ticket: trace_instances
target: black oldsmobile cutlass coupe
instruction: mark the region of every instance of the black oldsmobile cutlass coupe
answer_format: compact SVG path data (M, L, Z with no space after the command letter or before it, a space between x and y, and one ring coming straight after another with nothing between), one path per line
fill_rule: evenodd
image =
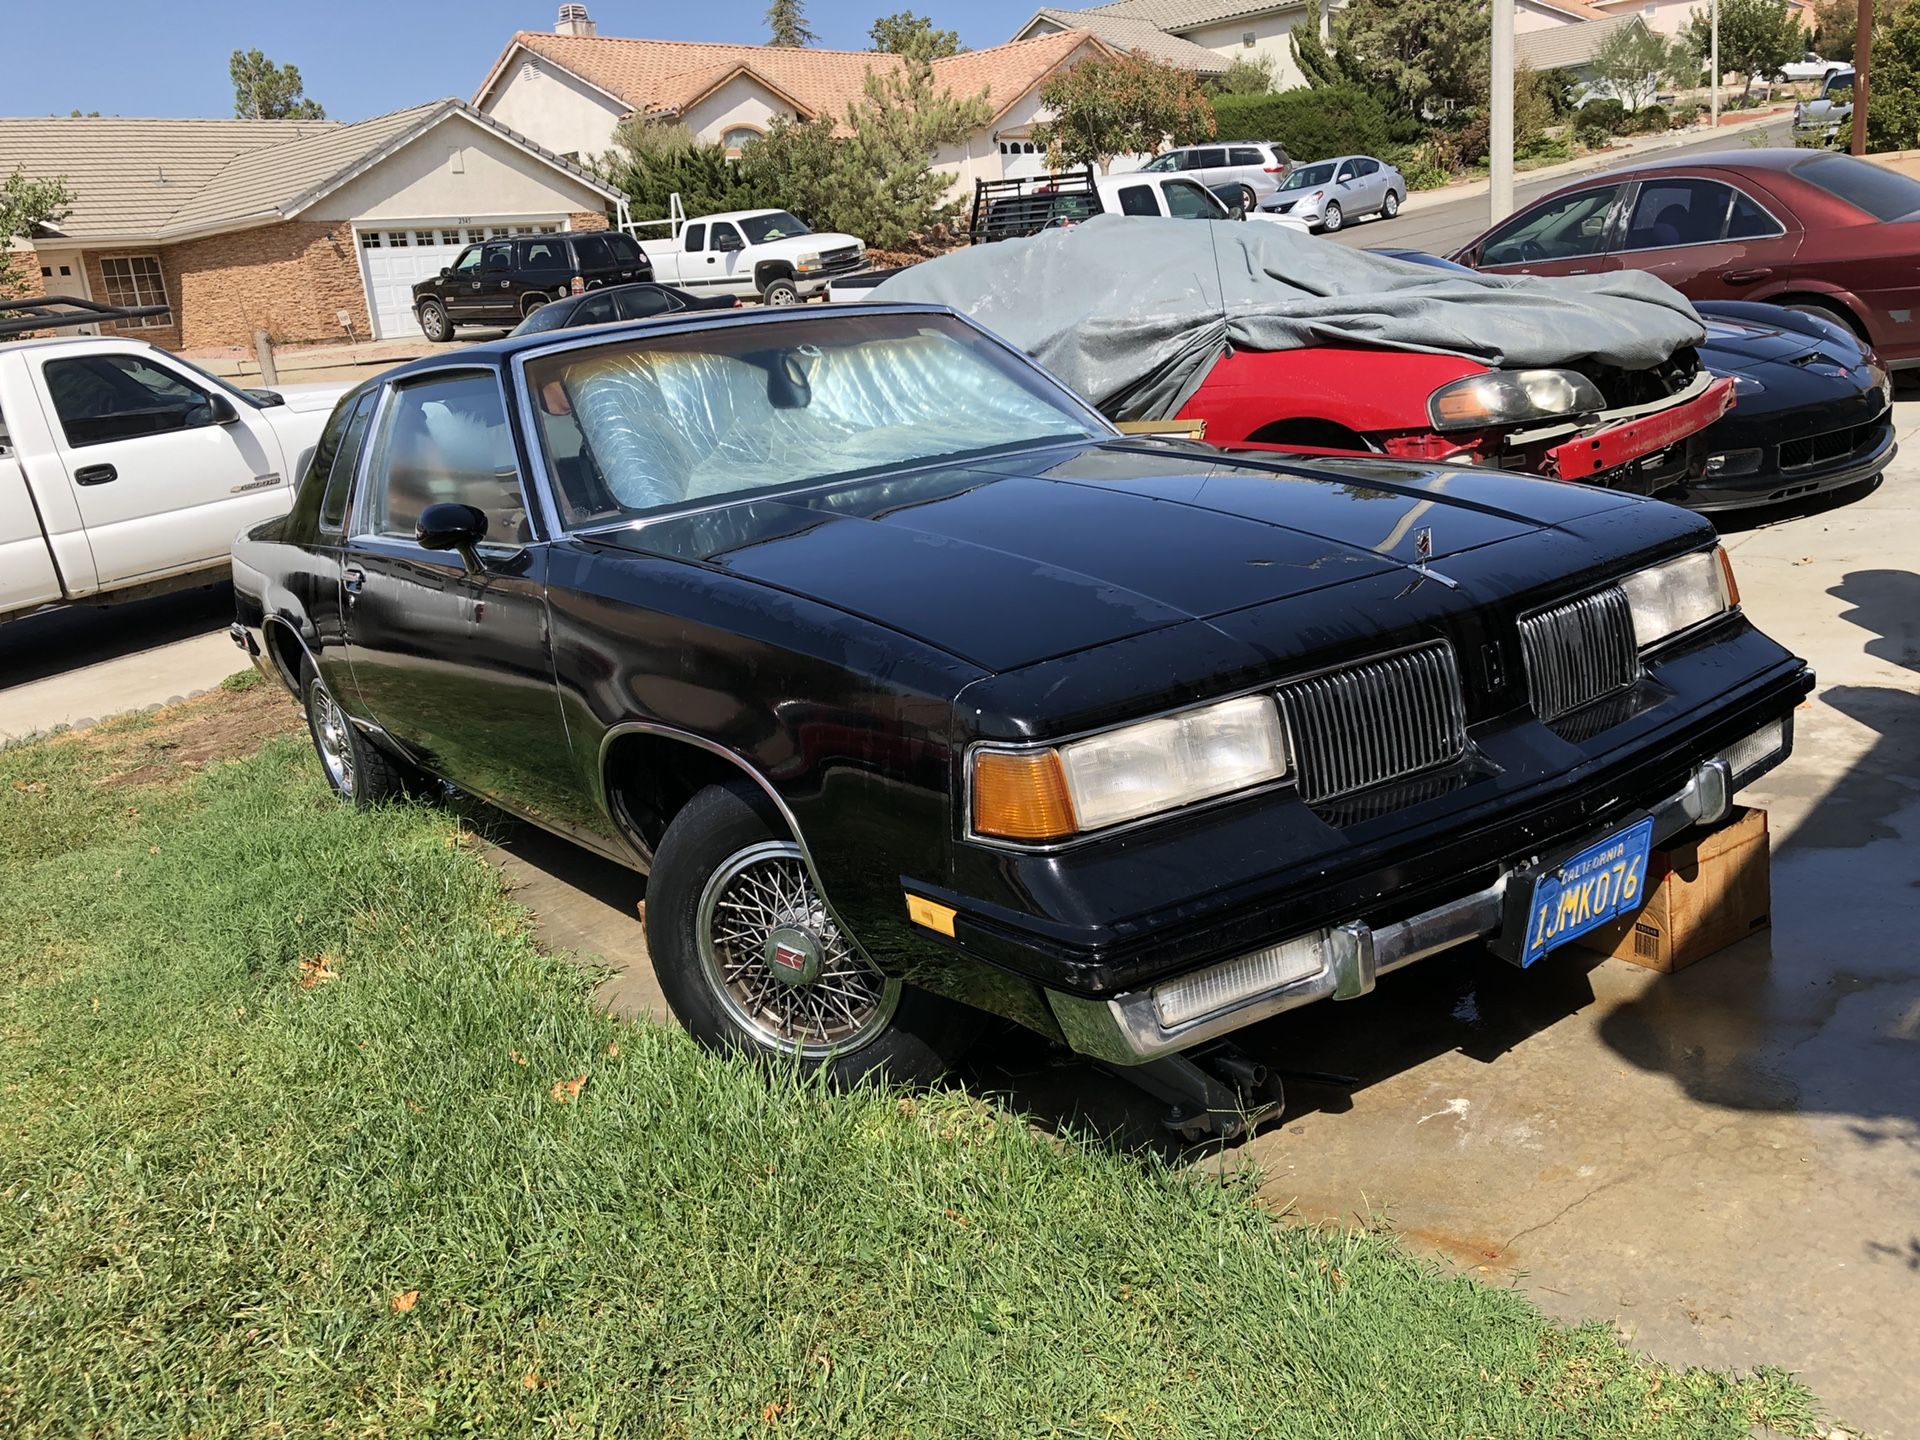
M364 805L433 776L650 874L646 922L653 964L677 1016L705 1043L912 1081L947 1067L987 1010L1141 1077L1196 1130L1274 1098L1223 1036L1291 1006L1366 993L1383 973L1476 938L1522 966L1641 901L1649 845L1726 814L1734 789L1783 760L1809 669L1748 623L1708 522L1664 504L1547 480L1371 459L1231 459L1197 444L1123 436L1014 349L939 306L850 306L818 311L720 313L504 340L388 371L341 401L287 518L257 527L236 545L237 640L301 699L333 788Z

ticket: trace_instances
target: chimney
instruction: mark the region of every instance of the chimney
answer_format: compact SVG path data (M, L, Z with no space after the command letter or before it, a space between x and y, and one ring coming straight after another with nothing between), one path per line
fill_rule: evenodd
M560 4L555 29L557 35L580 37L593 37L596 33L596 26L588 14L586 4L576 3Z

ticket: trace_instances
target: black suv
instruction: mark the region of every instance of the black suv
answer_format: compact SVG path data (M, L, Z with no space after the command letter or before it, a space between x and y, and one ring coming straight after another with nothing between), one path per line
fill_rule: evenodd
M619 232L588 231L523 235L471 244L436 277L413 286L414 310L422 332L433 342L451 341L457 326L467 324L510 329L539 307L560 297L610 285L652 280L652 266L637 241Z

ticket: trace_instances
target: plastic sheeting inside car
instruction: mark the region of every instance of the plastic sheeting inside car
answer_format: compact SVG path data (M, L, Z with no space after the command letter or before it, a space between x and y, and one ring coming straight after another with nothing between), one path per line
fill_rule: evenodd
M702 336L596 351L565 364L557 373L571 418L549 412L543 423L557 457L588 456L604 496L598 504L578 493L584 474L562 467L562 486L575 515L605 511L607 498L622 511L637 512L881 467L903 465L1020 441L1089 434L1094 423L1041 398L1038 377L1024 385L996 345L962 331L946 318L920 316L904 334L896 323L795 324L718 330Z
M961 251L905 269L873 290L874 301L921 301L948 304L1022 347L1113 420L1156 420L1174 417L1227 348L1274 351L1332 344L1357 344L1460 355L1499 367L1550 367L1590 361L1628 369L1648 368L1704 338L1704 329L1688 302L1664 282L1637 270L1568 278L1457 273L1388 258L1275 226L1103 215L1071 228Z

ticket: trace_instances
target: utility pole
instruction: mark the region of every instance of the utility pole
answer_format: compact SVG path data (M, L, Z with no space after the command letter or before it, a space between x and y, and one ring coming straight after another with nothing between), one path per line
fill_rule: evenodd
M1721 69L1719 59L1719 0L1712 0L1710 12L1710 93L1711 123L1716 135L1720 117Z
M1853 91L1851 154L1863 157L1866 153L1873 17L1873 0L1858 0L1857 13L1856 70Z
M1514 189L1514 0L1491 0L1489 140L1491 223L1498 223L1514 211Z

